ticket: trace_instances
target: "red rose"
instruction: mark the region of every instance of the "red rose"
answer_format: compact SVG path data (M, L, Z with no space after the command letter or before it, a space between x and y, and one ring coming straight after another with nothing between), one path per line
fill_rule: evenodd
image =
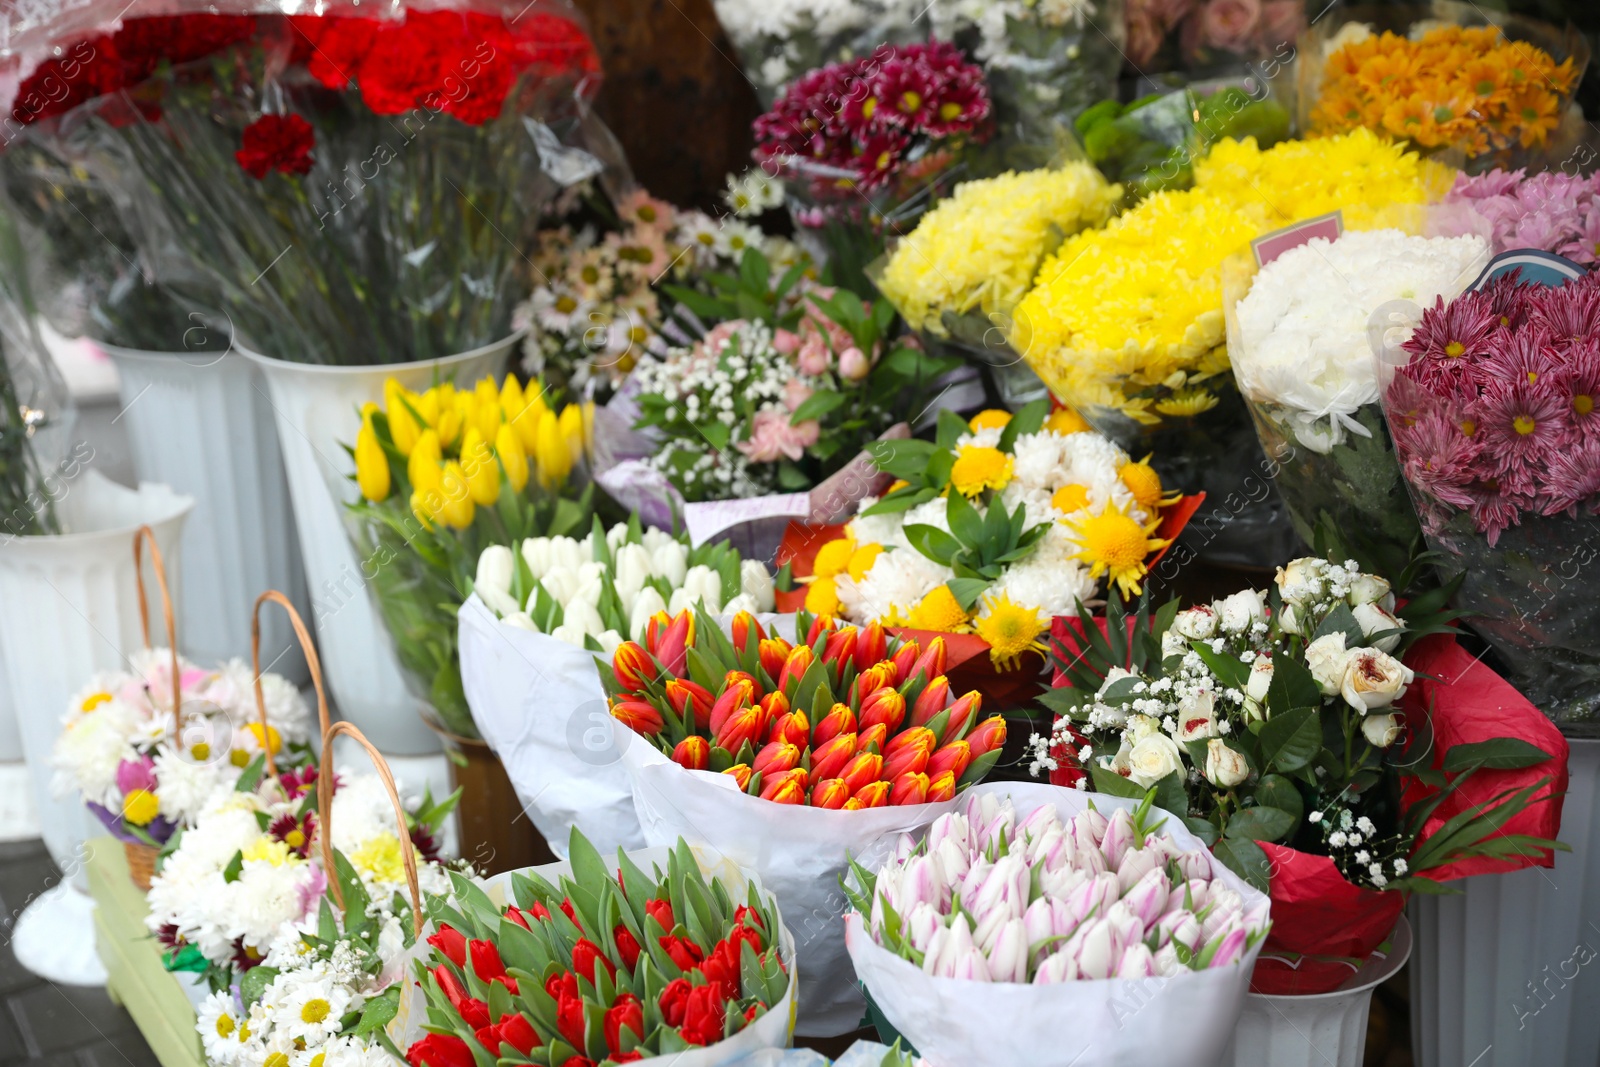
M543 1040L525 1015L518 1013L509 1013L503 1016L497 1026L501 1040L511 1045L525 1056L529 1055L532 1049L543 1045Z
M469 1047L461 1038L451 1035L429 1033L407 1049L406 1058L411 1067L475 1067L475 1060Z
M569 996L564 993L557 1001L557 1027L563 1039L574 1048L585 1048L585 1014L581 997L575 995Z
M630 973L635 969L641 950L639 943L625 926L619 924L613 931L613 935L622 964Z
M684 1007L684 1020L679 1030L680 1036L691 1045L708 1046L723 1039L725 1018L724 999L717 984L692 987Z
M428 943L458 967L464 967L466 963L466 940L463 934L447 924L442 924L437 932L428 938Z
M669 1027L677 1028L683 1024L688 997L693 987L685 978L678 978L669 983L658 998L658 1004L664 1021Z
M635 1042L643 1038L644 1024L642 1006L637 997L631 994L624 993L619 995L615 1003L604 1015L604 1028L608 1050L614 1055L623 1051L622 1044L622 1028L631 1029L635 1036Z
M694 969L704 958L704 952L692 941L687 938L669 936L659 938L659 944L673 962L680 970L687 971Z
M647 915L655 919L661 926L664 932L669 932L674 928L675 920L671 904L666 900L651 900L646 902L645 907Z
M616 970L615 966L601 951L598 946L586 939L580 938L574 947L572 966L574 971L594 982L597 963L603 964L610 975L614 978Z
M241 148L235 154L236 160L243 169L258 180L264 179L269 171L275 170L285 173L304 174L309 172L313 164L311 152L314 142L313 130L309 122L297 115L264 114L244 129Z

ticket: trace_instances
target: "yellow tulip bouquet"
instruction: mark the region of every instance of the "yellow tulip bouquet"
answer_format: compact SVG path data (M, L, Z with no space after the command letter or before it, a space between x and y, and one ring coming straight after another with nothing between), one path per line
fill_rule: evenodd
M488 376L466 391L446 382L417 394L388 379L384 404L366 404L352 449L361 499L350 505L352 532L412 693L435 711L439 726L462 737L477 737L460 679L455 610L471 594L478 557L486 545L516 543L528 537L565 535L588 527L592 520L592 485L577 491L574 476L586 453L586 419L583 404L557 405L535 381L524 390L509 374L501 387Z

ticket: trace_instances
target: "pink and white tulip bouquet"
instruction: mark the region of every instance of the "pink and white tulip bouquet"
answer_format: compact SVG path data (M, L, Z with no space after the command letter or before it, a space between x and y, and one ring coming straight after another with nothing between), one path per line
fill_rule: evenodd
M1010 784L976 787L959 809L936 818L920 842L905 834L886 865L875 873L853 863L846 939L859 976L886 1019L934 1063L1138 1062L1159 1054L1163 1062L1210 1064L1225 1044L1268 925L1269 900L1223 867L1178 821L1152 805L1044 787ZM951 1027L934 1013L958 1000L966 1003L956 1016L1008 1019L1005 1035ZM1179 1039L1171 1020L1215 1019ZM1136 1027L1126 1027L1128 1017L1155 1003L1160 1006ZM1078 1020L1069 1033L1059 1026L1062 1017Z

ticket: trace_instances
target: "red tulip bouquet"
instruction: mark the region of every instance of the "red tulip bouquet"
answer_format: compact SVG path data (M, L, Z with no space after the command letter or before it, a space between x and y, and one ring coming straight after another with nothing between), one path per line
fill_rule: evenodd
M863 1010L842 941L843 894L837 882L851 856L874 855L880 841L926 825L993 766L1005 739L1005 721L1000 715L981 720L978 693L954 697L945 676L946 646L938 637L925 646L889 636L880 626L846 627L802 612L796 619L796 642L767 631L750 615L735 616L726 635L707 615L658 616L647 625L643 643L624 643L601 675L622 732L619 743L647 841L666 845L680 837L703 842L758 874L795 921L801 969L808 977L800 1003L799 1033L834 1034L853 1029Z
M24 132L106 184L121 204L134 241L158 280L223 312L251 345L280 358L319 363L382 363L451 355L510 335L513 308L526 296L520 249L532 239L544 205L562 188L599 170L598 160L565 146L586 119L587 102L599 84L594 48L564 1L454 0L413 7L401 0L360 7L338 0L304 16L278 0L168 4L160 16L144 16L109 0L19 25L0 70L7 141Z
M451 895L430 902L436 929L413 954L415 981L391 1030L411 1067L468 1067L501 1061L552 1067L628 1063L673 1053L675 1067L721 1067L762 1048L786 1047L794 985L793 946L771 897L733 867L678 840L674 847L617 853L615 873L583 835L573 830L568 862L499 875L482 884L455 875Z

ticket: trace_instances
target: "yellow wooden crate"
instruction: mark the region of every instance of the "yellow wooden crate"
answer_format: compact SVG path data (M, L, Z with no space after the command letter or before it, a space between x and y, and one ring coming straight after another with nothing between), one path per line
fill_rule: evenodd
M107 835L90 841L87 869L90 892L96 903L95 922L98 953L108 973L108 991L113 1000L126 1008L163 1067L204 1067L206 1062L195 1026L196 1013L177 976L164 969L158 944L143 924L148 911L145 896L131 881L122 845Z

